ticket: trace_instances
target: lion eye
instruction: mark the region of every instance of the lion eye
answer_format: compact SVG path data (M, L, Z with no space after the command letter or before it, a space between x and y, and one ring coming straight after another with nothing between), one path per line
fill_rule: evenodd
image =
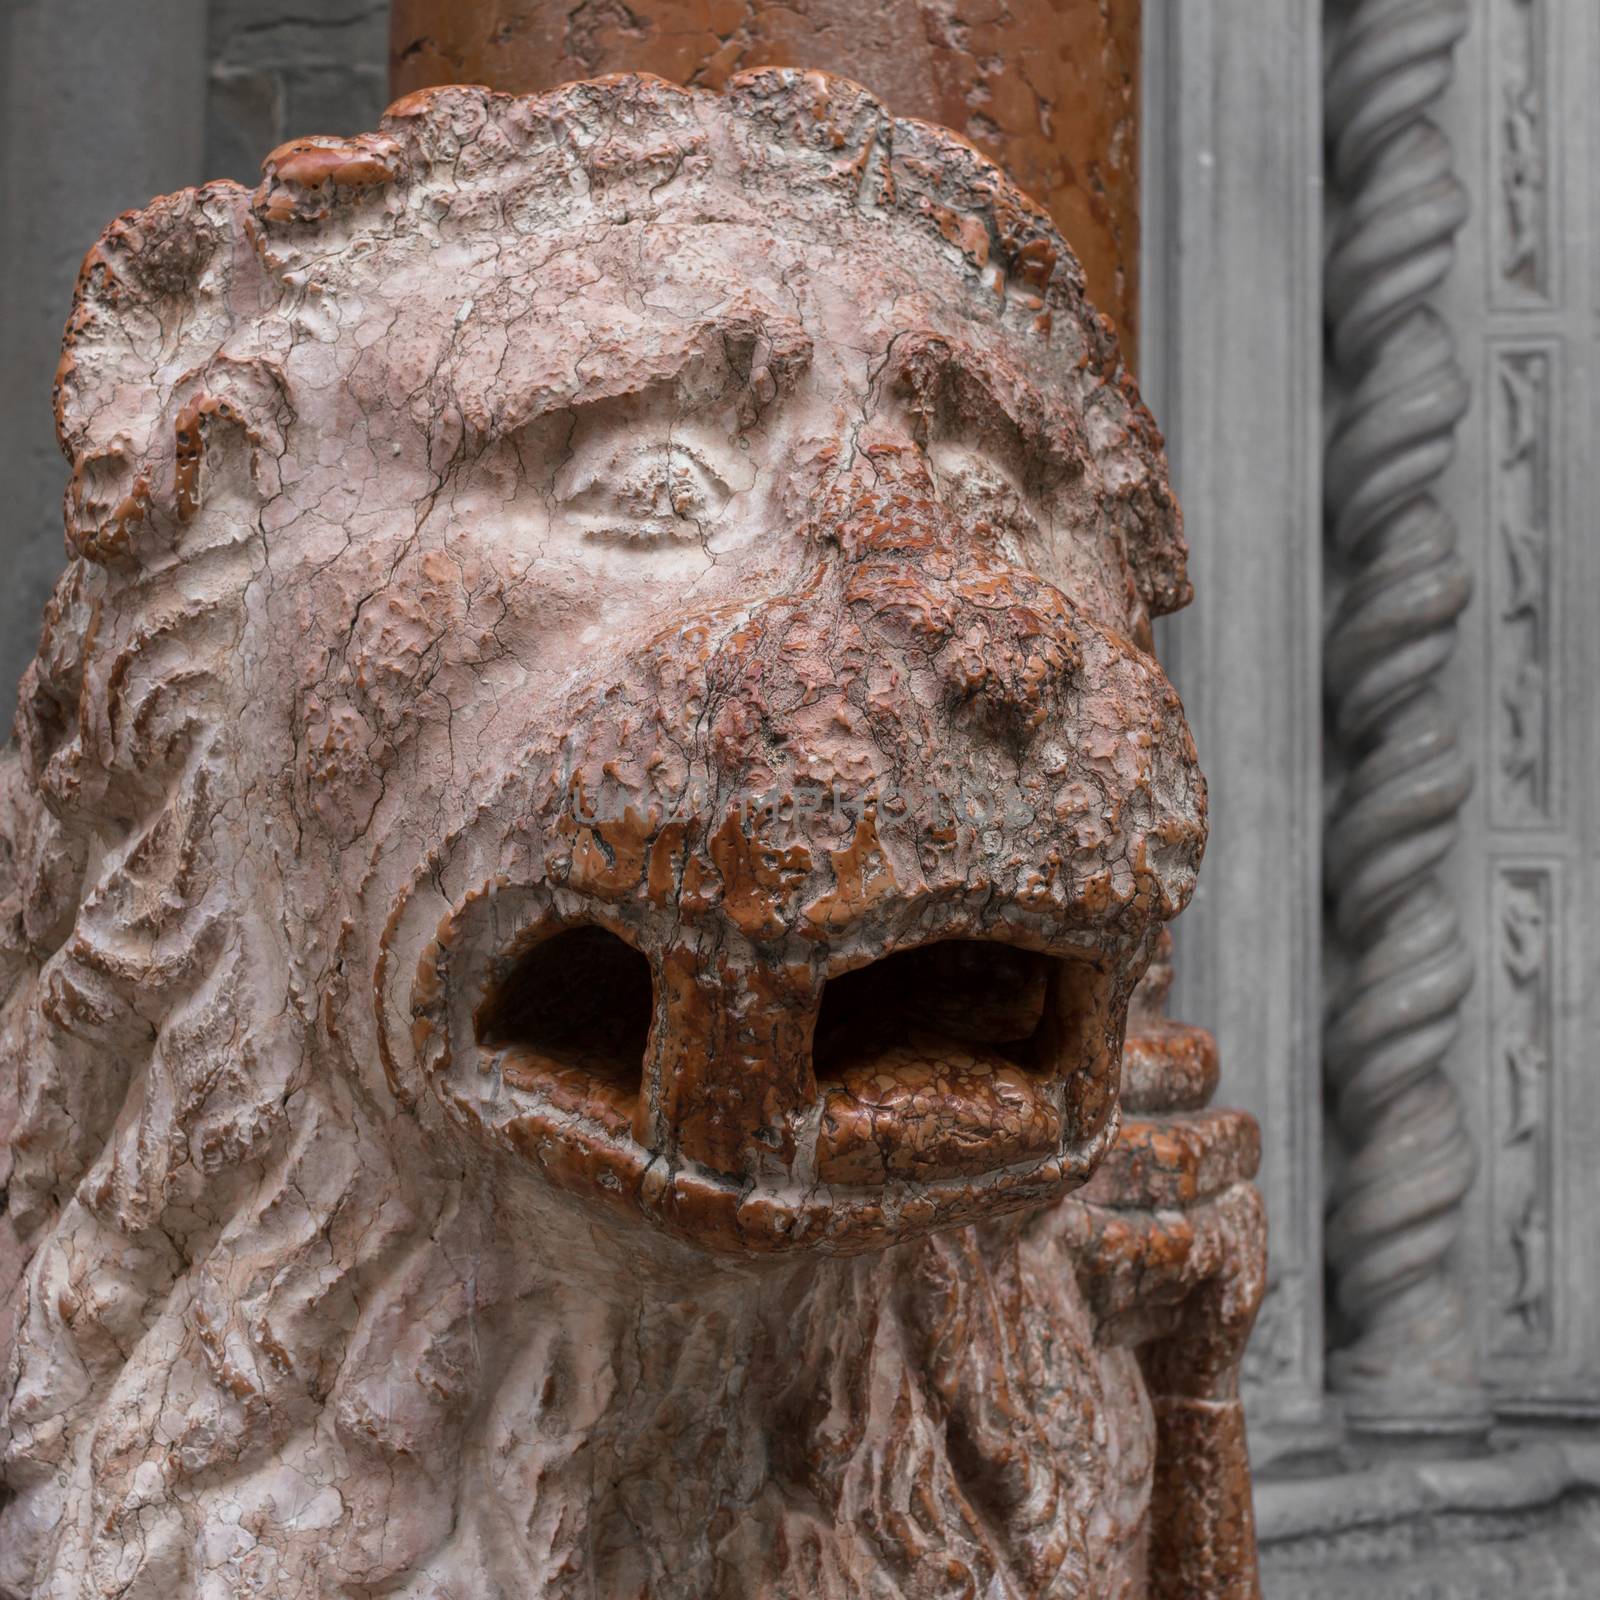
M1039 525L1026 499L994 464L965 452L943 454L936 467L940 499L948 508L963 518L974 534L1020 565L1030 565L1037 556L1041 536Z
M585 539L624 544L647 544L668 541L700 541L706 536L706 525L718 518L731 495L730 487L697 449L674 442L631 448L611 459L605 470L596 473L564 502L564 508L579 519Z

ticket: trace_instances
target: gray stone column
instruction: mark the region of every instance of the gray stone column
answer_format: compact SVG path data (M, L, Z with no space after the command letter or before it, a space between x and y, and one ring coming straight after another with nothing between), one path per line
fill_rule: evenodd
M120 211L200 179L205 118L206 0L6 0L0 7L0 263L5 299L0 331L0 484L5 485L0 517L0 726L9 728L15 682L35 649L42 604L63 563L60 505L65 473L53 436L51 386L77 265L102 228Z
M1477 1334L1457 1254L1477 1165L1454 1052L1475 967L1441 866L1455 846L1473 775L1447 689L1459 618L1472 592L1471 572L1459 553L1456 525L1437 497L1471 393L1451 325L1433 303L1454 262L1455 238L1470 213L1451 144L1429 115L1453 80L1455 50L1471 19L1467 0L1356 0L1335 6L1325 105L1336 215L1324 277L1334 402L1326 469L1327 539L1340 590L1323 657L1340 785L1323 844L1338 970L1325 1037L1325 1063L1343 1149L1326 1240L1346 1328L1329 1370L1353 1424L1408 1432L1479 1428L1487 1424L1477 1374Z
M1268 1296L1246 1357L1254 1459L1315 1439L1324 1417L1320 1013L1321 611L1320 495L1321 8L1316 0L1173 0L1147 9L1143 390L1168 437L1176 486L1184 507L1197 600L1165 626L1158 645L1188 708L1212 794L1212 835L1197 897L1175 930L1176 1015L1213 1029L1222 1052L1222 1100L1247 1107L1262 1121L1271 1264Z

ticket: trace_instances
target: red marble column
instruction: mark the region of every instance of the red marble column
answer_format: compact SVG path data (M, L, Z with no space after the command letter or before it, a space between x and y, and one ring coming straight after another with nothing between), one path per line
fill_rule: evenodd
M809 66L844 74L866 85L897 115L920 117L961 131L1049 209L1085 267L1091 299L1118 327L1132 365L1137 318L1139 235L1139 79L1142 0L957 0L954 5L925 0L789 0L586 0L575 6L542 0L394 0L391 39L392 84L395 95L446 82L480 82L509 92L536 92L569 80L625 70L649 70L677 82L719 88L734 71L769 65Z

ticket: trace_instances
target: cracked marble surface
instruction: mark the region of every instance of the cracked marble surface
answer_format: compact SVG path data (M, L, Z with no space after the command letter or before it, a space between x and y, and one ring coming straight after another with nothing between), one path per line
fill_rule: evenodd
M720 95L620 77L520 99L459 87L408 96L371 136L297 140L270 155L261 187L188 190L117 220L87 257L57 381L70 548L0 780L5 1178L0 1595L181 1596L1254 1596L1257 1590L1236 1365L1260 1296L1262 1237L1249 1119L1205 1111L1215 1061L1134 993L1193 886L1205 835L1205 792L1181 706L1150 650L1150 617L1185 603L1184 545L1158 436L1050 220L968 146L818 72L738 75ZM1121 1123L1117 1087L1133 1003L1138 1120Z

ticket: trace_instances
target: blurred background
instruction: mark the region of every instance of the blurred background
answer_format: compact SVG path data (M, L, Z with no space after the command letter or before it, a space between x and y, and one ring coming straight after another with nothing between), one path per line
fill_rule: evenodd
M1266 1588L1272 1598L1600 1595L1600 1239L1600 1075L1595 1066L1600 745L1595 737L1600 478L1600 6L1569 0L934 0L851 10L834 0L505 1L375 0L0 0L0 691L9 697L35 646L41 606L64 561L50 383L78 260L111 216L160 192L218 176L254 184L262 156L289 136L371 129L394 92L463 77L519 89L631 65L714 85L736 68L775 61L850 70L899 112L956 123L1052 207L1113 319L1168 441L1191 540L1197 599L1158 639L1193 721L1213 793L1213 839L1198 897L1177 930L1177 1014L1218 1034L1224 1095L1261 1118L1274 1268L1247 1375Z

